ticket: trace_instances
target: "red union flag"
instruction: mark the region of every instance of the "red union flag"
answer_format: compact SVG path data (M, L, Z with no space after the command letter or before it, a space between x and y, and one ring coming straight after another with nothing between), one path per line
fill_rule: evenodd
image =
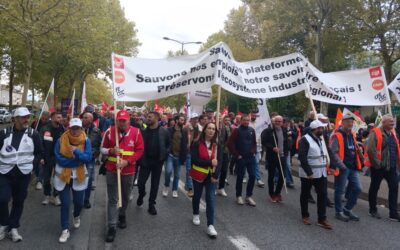
M381 69L380 66L376 66L378 67L374 67L369 69L370 77L373 78L381 77L382 75Z
M46 97L46 99L43 105L42 111L54 112L55 111L54 94L54 79L53 79L50 86L48 93Z

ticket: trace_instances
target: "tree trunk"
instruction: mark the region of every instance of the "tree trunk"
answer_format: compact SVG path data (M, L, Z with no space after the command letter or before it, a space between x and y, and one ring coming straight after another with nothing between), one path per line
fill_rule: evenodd
M33 42L32 38L27 38L28 40L26 43L27 49L26 53L26 57L25 74L23 87L24 87L21 106L26 106L27 102L27 96L29 88L31 77L32 70L33 52Z
M9 77L9 109L11 112L13 105L13 89L14 85L15 69L15 63L13 58L11 58L10 76Z
M33 83L31 87L32 97L32 102L31 100L32 109L33 111L34 103L34 98L35 94L34 90L34 86Z

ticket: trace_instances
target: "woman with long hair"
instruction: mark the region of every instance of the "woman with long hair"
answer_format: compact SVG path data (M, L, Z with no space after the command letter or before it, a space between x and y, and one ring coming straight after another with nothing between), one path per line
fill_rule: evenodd
M206 195L206 203L207 225L208 226L207 233L209 236L215 238L217 233L214 227L215 194L216 185L219 175L222 162L223 152L223 148L219 146L217 141L218 133L215 123L207 123L203 129L198 140L192 145L191 152L192 165L190 171L190 175L193 179L194 195L192 200L193 214L193 225L200 225L199 205L203 190L205 187Z

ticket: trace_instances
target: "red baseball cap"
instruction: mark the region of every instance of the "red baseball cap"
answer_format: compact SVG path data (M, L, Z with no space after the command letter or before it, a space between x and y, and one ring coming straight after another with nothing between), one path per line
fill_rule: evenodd
M122 110L118 111L116 118L118 120L130 120L130 118L129 113L125 110Z

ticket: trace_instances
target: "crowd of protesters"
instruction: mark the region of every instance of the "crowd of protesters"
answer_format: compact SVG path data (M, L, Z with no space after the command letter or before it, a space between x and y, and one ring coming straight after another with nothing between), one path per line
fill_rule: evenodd
M0 240L8 236L15 242L23 240L18 230L31 172L36 176L36 190L43 190L43 205L53 204L60 207L61 228L60 243L66 243L70 237L70 205L74 207L72 219L74 228L80 228L80 210L91 208L90 198L97 172L105 177L107 189L107 225L106 242L113 242L118 229L126 228L130 219L125 215L134 191L133 187L137 182L138 190L136 205L142 206L147 195L146 184L150 178L150 188L148 198L148 211L152 216L157 214L156 203L163 166L165 170L162 195L166 199L170 192L175 199L179 197L178 187L181 176L181 166L185 166L184 172L186 195L192 198L193 224L197 226L201 224L199 209L200 201L204 190L206 205L207 235L217 237L215 225L215 195L223 197L229 196L225 189L229 175L236 175L235 196L237 204L253 207L257 204L253 197L254 187L265 188L261 172L263 162L268 174L267 183L268 195L272 204L284 202L281 192L284 187L294 189L295 183L292 174L294 159L299 161L298 175L300 179L300 207L302 222L306 225L312 224L308 210L309 203L316 203L318 208L318 225L326 229L332 229L332 225L327 221L326 207L334 207L336 219L344 222L361 220L353 211L361 190L360 175L365 168L372 179L369 189L369 214L376 219L382 218L377 209L377 193L384 178L389 184L389 218L394 221L400 221L397 208L398 190L398 167L400 163L400 150L392 116L384 115L380 126L371 125L357 133L353 132L354 116L344 115L339 126L335 128L325 115L311 112L305 122L292 120L278 113L271 113L271 123L262 131L257 131L256 124L258 117L254 114L238 114L230 113L218 119L213 109L206 109L202 114L192 113L189 118L184 114L170 114L151 111L140 112L124 110L103 113L90 104L79 117L67 119L59 112L43 112L40 120L36 121L29 127L30 111L22 107L15 110L14 125L0 132ZM327 175L334 175L334 191L333 202L328 198ZM117 170L121 171L121 202L119 198ZM312 186L316 191L317 202L313 197ZM8 206L12 199L11 213ZM243 183L247 183L243 192Z

